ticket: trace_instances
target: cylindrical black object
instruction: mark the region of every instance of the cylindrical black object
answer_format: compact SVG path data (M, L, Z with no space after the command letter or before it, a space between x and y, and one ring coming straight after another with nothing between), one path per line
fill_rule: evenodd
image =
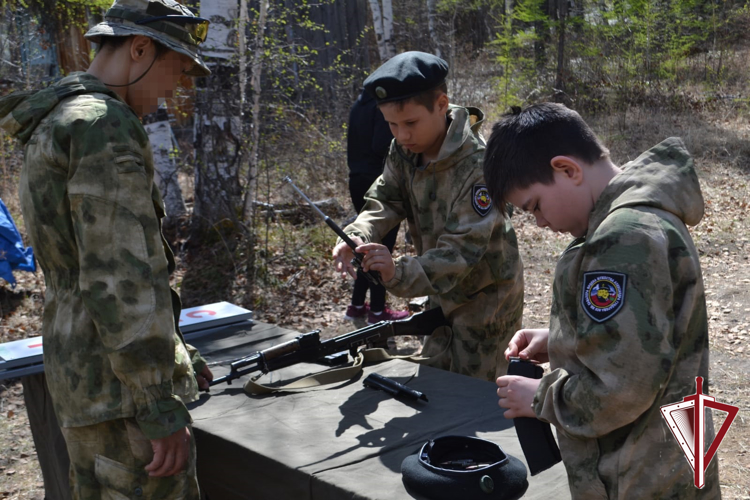
M531 474L533 476L553 466L561 460L560 451L551 430L551 425L535 418L521 417L514 419L514 425ZM543 377L543 370L541 366L519 358L511 357L507 374L521 376L528 378L539 379Z
M385 391L385 392L394 396L395 397L404 397L415 400L422 400L427 402L428 400L425 394L421 392L408 387L394 380L376 373L371 373L363 382L363 386Z

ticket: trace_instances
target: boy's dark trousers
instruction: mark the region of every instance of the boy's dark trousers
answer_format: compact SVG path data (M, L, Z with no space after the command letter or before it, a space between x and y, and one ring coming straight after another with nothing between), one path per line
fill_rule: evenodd
M364 304L366 295L368 288L370 291L370 310L377 312L383 311L385 307L386 291L382 285L371 285L364 277L358 276L355 282L352 297L352 304L358 306ZM349 188L352 201L356 211L360 213L365 204L364 196L377 177L353 174L349 178ZM381 243L387 247L390 252L393 250L399 229L399 224L384 237Z

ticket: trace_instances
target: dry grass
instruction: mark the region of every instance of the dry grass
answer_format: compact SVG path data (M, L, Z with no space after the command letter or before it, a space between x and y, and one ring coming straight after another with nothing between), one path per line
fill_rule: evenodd
M711 346L711 392L719 401L741 407L740 413L719 451L723 498L728 499L750 499L750 393L750 350L747 346L750 329L746 317L750 309L750 267L747 260L750 241L747 201L750 196L750 128L747 124L747 109L725 104L715 109L679 114L634 108L621 114L589 117L589 121L610 148L614 160L620 164L635 158L639 153L667 136L681 136L694 156L701 179L707 209L705 218L692 232L701 257L708 298ZM351 329L352 325L342 319L344 309L349 300L350 284L334 276L328 257L333 238L323 226L298 227L271 225L268 249L260 258L269 265L256 296L256 313L261 321L273 322L302 331L319 327L330 336ZM26 499L41 498L40 473L33 455L33 447L20 394L20 383L14 382L0 392L0 498ZM514 219L525 269L526 292L525 327L538 327L547 325L553 272L557 257L567 244L569 238L537 228L530 216L518 215ZM3 312L0 327L0 341L38 333L43 292L41 274L25 276L14 293L6 286L0 286L0 306ZM343 182L336 185L326 178L319 188L313 183L309 195L321 197L335 193L344 206L350 206ZM400 345L403 349L418 349L418 342L412 339ZM400 237L397 252L409 251ZM404 301L394 300L394 306L405 307ZM179 284L182 274L178 273L175 284Z

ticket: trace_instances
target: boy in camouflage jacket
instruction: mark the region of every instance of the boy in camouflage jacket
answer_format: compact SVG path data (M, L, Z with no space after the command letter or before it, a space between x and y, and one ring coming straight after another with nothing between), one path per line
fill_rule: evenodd
M422 355L435 355L435 366L482 379L493 380L508 367L502 353L513 333L521 324L523 301L522 268L512 225L494 210L483 179L481 166L484 141L478 131L484 116L478 109L450 105L446 94L445 79L448 69L447 63L436 56L419 52L407 52L394 57L379 68L364 82L365 89L375 97L394 135L383 173L370 188L363 211L344 231L362 245L357 249L364 254L363 269L378 271L387 290L394 295L405 297L430 296L433 307L440 306L452 327L452 340L449 332L439 331L427 338ZM408 223L418 256L402 256L394 261L388 249L378 242L404 218ZM352 251L340 242L333 251L338 270L351 272Z
M578 114L558 104L546 103L515 111L494 125L485 156L484 170L490 191L496 200L506 200L535 216L539 226L570 233L576 238L564 251L557 264L549 329L518 331L505 355L550 362L550 370L540 381L507 375L498 379L498 393L506 418L533 417L555 424L572 495L576 499L667 499L720 498L717 458L713 459L705 474L705 486L700 490L693 485L693 472L661 414L659 407L680 401L695 392L697 375L708 381L708 331L704 289L698 255L686 226L699 223L705 207L692 160L680 138L667 139L620 169L611 162L608 153ZM706 440L709 444L715 435L709 410L706 414Z
M151 146L138 116L155 111L159 98L170 97L182 73L203 76L211 73L197 55L197 43L205 37L206 22L172 0L118 0L87 36L101 46L87 73L74 73L43 91L12 94L0 101L0 126L25 144L25 157L19 190L25 223L46 279L43 337L46 378L71 461L71 488L74 499L127 498L197 499L199 495L195 471L195 445L189 426L191 419L185 404L197 398L199 384L206 388L212 375L195 350L186 345L176 327L180 310L179 297L169 288L169 275L174 269L173 255L161 234L160 220L164 215L163 203L155 183Z

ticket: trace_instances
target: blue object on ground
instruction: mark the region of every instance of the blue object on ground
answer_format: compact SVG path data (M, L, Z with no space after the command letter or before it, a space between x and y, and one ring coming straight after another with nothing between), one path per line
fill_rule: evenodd
M0 198L0 277L10 283L13 288L16 283L12 270L18 270L32 272L36 272L36 266L32 248L30 247L24 247L20 234L7 208Z

